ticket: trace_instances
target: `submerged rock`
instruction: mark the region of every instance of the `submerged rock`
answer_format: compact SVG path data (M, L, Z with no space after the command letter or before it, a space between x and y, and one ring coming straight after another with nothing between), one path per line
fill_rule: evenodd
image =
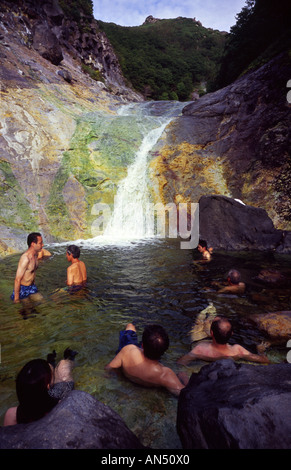
M192 374L189 383L181 392L178 403L177 430L184 449L289 449L291 432L291 410L290 406L291 394L291 384L290 380L291 364L277 364L262 366L235 363L230 359L225 359L203 367L198 374Z
M291 311L279 311L263 314L258 314L249 316L249 320L257 326L260 330L264 332L273 343L284 344L291 338Z
M0 427L0 449L139 449L144 448L137 438L127 427L117 413L85 392L74 390L47 415L43 418L37 421L27 424L21 424L14 426Z

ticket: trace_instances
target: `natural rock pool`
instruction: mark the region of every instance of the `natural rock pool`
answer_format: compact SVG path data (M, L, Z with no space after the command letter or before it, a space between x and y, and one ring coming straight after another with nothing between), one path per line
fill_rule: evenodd
M41 261L37 272L36 283L45 300L32 311L24 312L20 304L13 304L10 299L19 255L11 256L1 261L0 299L1 345L1 425L7 408L17 404L15 389L15 377L24 364L34 358L44 358L55 348L60 359L65 348L69 346L78 352L74 371L75 387L89 393L116 411L144 445L157 449L182 448L176 430L177 399L161 389L146 389L130 382L121 375L105 372L104 367L114 356L118 345L119 331L130 321L136 325L140 339L145 324L158 323L164 326L170 336L170 347L162 359L163 363L171 367L177 372L182 369L189 374L199 370L206 362L198 361L185 368L176 364L177 358L189 351L191 343L189 332L198 314L212 302L218 314L226 316L232 320L234 327L233 341L238 342L251 351L256 353L255 346L265 339L265 335L247 320L251 314L290 310L290 256L262 253L214 253L212 261L205 265L198 267L193 264L193 259L200 259L197 250L182 250L178 240L162 239L154 239L143 242L118 245L81 245L81 259L87 264L88 284L85 290L72 294L64 290L67 265L65 244L46 247L52 252L52 257ZM229 269L234 267L239 270L247 286L246 294L239 296L218 294L212 286L212 281L223 281ZM271 286L258 282L255 278L262 269L276 269L289 278L289 284ZM272 363L286 362L287 344L269 346L267 354Z

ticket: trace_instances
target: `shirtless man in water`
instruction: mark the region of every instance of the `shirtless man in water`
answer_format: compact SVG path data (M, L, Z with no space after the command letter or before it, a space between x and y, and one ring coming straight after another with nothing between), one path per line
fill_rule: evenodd
M164 387L173 394L178 396L189 380L185 373L178 376L169 368L162 365L158 360L168 348L169 344L169 339L165 330L160 325L150 325L145 328L142 339L142 348L138 347L137 342L137 338L134 334L136 330L133 324L128 324L125 331L120 333L129 333L133 337L133 341L127 336L124 345L115 357L109 364L104 367L108 370L117 369L121 369L125 376L131 381L146 387Z
M246 286L245 283L241 282L241 276L238 270L233 269L228 272L227 279L228 286L223 287L217 292L220 293L242 294L244 294Z
M220 317L216 317L212 322L210 331L212 339L212 341L202 341L195 346L189 353L177 360L179 363L186 366L192 361L196 359L201 359L207 361L213 361L225 358L233 358L234 360L241 359L248 361L262 363L270 363L269 359L263 354L266 345L263 343L257 346L258 354L253 354L240 345L238 344L231 345L227 343L232 334L232 326L228 319Z
M42 250L43 242L41 234L36 232L34 232L28 235L27 240L28 247L27 251L23 253L19 261L14 284L14 290L10 298L16 303L20 301L29 298L35 300L39 300L40 296L42 298L40 294L37 295L38 291L37 286L33 283L35 282L36 270L38 266L38 253Z
M71 265L67 269L67 286L80 286L84 285L87 279L87 275L86 268L84 262L79 260L80 254L80 248L75 245L70 245L67 249L66 255L68 262L71 262Z
M213 250L212 248L208 248L207 243L205 240L201 240L200 238L197 248L200 253L201 253L202 257L202 259L200 260L196 260L195 263L203 263L211 261L211 254Z

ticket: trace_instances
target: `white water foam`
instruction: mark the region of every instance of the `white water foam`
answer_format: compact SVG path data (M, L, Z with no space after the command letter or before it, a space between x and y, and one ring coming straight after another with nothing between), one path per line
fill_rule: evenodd
M96 246L116 245L121 246L130 246L134 244L148 242L150 239L159 237L155 234L154 221L154 216L151 203L148 179L148 155L158 141L167 126L183 107L182 103L167 104L166 115L162 113L155 114L150 107L150 103L144 103L140 105L132 104L122 106L118 112L118 116L129 116L136 115L140 117L144 113L150 112L153 117L153 126L156 126L146 133L136 154L134 162L129 166L127 176L119 183L116 195L114 199L114 206L112 214L103 234L86 240L82 239L74 241L74 243L80 245L90 248ZM68 242L60 244L61 245L68 245Z

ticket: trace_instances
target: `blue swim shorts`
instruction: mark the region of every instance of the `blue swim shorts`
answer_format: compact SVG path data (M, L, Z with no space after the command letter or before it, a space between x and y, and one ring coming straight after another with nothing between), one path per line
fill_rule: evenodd
M21 300L26 298L33 294L37 293L38 291L38 290L35 284L33 284L29 286L20 285L19 299ZM10 298L12 299L10 300L14 300L14 289L13 292Z
M119 347L117 351L116 350L116 354L125 346L131 344L135 344L133 345L139 346L138 341L137 333L135 331L131 330L121 330L119 334Z

